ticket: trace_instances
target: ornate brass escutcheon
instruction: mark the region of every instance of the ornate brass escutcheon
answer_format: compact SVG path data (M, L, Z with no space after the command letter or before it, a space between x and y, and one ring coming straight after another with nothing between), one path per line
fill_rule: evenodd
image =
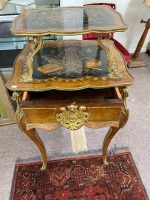
M87 112L85 112L86 108L87 107L82 106L78 107L77 105L71 105L69 106L60 108L61 113L56 114L56 118L59 123L63 126L71 130L76 130L82 127L88 119L90 114Z

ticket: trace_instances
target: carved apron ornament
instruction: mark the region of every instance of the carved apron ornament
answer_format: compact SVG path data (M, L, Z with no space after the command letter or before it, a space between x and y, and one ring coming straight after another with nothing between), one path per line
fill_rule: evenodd
M65 107L60 108L60 109L62 112L63 113L56 114L56 118L59 123L63 126L71 130L76 130L82 127L88 119L89 117L89 113L84 111L85 109L86 111L86 107L82 106L79 107L75 105L70 105L72 106L67 106L67 108Z

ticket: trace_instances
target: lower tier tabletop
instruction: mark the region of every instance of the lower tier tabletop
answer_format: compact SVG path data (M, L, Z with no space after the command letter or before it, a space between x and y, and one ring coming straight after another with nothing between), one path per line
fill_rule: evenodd
M23 91L41 91L53 89L64 90L78 90L86 88L106 88L110 87L131 85L133 81L132 76L128 72L126 66L125 61L121 53L115 48L113 41L106 39L99 43L93 40L83 41L76 40L64 41L56 41L48 42L44 43L40 50L33 50L33 44L29 42L25 46L22 52L18 56L14 64L14 72L11 79L7 84L7 86L10 90Z

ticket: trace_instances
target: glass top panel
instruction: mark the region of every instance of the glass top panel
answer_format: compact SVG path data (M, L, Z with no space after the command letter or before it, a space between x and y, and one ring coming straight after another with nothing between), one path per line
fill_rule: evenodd
M61 42L59 44L54 42L46 46L35 55L33 59L33 64L34 68L33 75L33 79L46 79L54 77L61 78L70 79L79 78L87 76L100 77L106 76L108 75L108 71L107 54L99 45L92 42L86 43L84 46L80 41L72 42L70 41L68 44Z
M19 36L14 36L10 31L11 26L12 28L12 22L3 22L1 23L0 24L0 43L8 43L21 42L25 42L25 37ZM46 35L48 36L43 36L43 38L41 38L45 41L46 40L55 40L58 38L54 35L48 35L50 36ZM30 37L29 40L31 39L32 40ZM1 50L1 46L0 48Z
M26 10L15 19L11 31L16 35L37 35L42 34L40 35L52 34L65 35L74 34L74 35L87 33L90 32L96 32L101 33L105 32L124 31L127 29L127 25L123 21L121 15L109 6L103 5L96 6L74 7L65 7L49 9L45 8L46 9L36 9Z
M123 76L120 78L112 78L109 76L110 72L110 57L108 58L107 50L103 50L95 40L72 40L68 41L62 40L57 41L45 42L43 48L37 53L33 57L33 62L34 67L27 65L29 58L28 56L31 52L31 48L30 43L26 44L20 54L15 61L14 66L14 72L11 80L7 82L7 86L10 90L14 90L20 91L24 90L33 91L41 91L54 89L63 90L77 90L85 88L106 88L110 87L123 86L132 84L133 80L132 76L128 72L126 68L125 62L122 56L119 51L115 48L114 43L110 40L103 40L103 44L108 47L113 54L113 66L112 71L114 68ZM33 79L29 79L33 68Z

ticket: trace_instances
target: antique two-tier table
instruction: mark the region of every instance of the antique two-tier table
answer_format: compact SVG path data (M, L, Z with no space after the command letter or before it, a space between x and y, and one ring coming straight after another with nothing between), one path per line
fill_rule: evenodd
M117 31L124 31L128 28L118 13L109 6L95 6L77 7L68 7L49 9L37 9L27 10L22 13L15 19L11 30L14 35L19 36L26 36L26 43L22 51L15 60L13 74L10 81L7 82L7 87L13 91L13 96L17 103L16 115L18 124L21 130L27 134L30 138L36 144L40 151L43 159L43 164L42 169L46 169L47 159L46 151L43 143L35 129L40 128L51 130L56 129L63 126L71 130L76 130L80 128L84 125L93 128L100 128L106 126L111 126L105 137L103 144L102 154L104 162L107 163L106 158L107 148L112 138L117 132L126 122L128 118L128 110L126 104L126 98L128 94L127 86L132 84L133 79L127 70L124 58L114 45L113 41L108 39L102 40L102 34L106 33L110 34ZM98 33L98 39L85 41L75 40L62 40L47 42L42 41L42 37L50 34L66 36L73 35L80 35L91 32Z

